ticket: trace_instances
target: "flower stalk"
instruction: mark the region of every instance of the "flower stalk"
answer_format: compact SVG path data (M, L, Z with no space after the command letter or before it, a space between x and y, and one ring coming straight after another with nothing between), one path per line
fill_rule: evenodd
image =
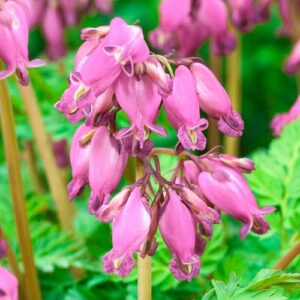
M139 256L138 257L138 300L151 300L152 298L152 285L151 264L151 259L148 255L143 258ZM138 159L136 159L136 180L140 179L143 175L143 171L141 161Z
M286 253L279 261L275 264L274 269L283 270L285 270L295 258L299 255L300 255L300 242L298 241L293 247L293 248Z
M40 154L45 167L46 175L50 190L57 208L59 221L63 228L69 231L73 231L72 219L73 221L73 208L68 199L66 188L59 169L56 163L50 139L46 131L38 104L36 96L31 85L25 86L19 85L19 90L24 102L27 113Z
M241 111L241 52L241 42L239 34L232 25L232 29L235 33L237 44L236 49L232 53L227 56L227 72L226 79L227 91L232 101L233 106L236 111L239 112ZM226 136L224 138L224 144L225 152L233 155L238 156L239 152L239 148L240 140L239 138L234 138Z
M41 298L37 274L35 267L31 241L25 203L25 198L20 169L20 156L18 148L14 122L13 112L7 86L5 80L0 80L0 94L1 98L0 105L0 113L2 125L3 137L5 154L8 168L15 219L20 248L24 266L24 272L25 274L24 279L29 300L30 299L40 300Z

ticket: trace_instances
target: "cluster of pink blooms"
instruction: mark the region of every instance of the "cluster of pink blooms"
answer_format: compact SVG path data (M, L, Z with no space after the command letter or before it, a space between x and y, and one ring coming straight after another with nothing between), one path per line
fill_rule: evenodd
M228 0L227 3L223 0L162 0L160 6L160 23L159 27L150 33L150 40L154 47L162 50L166 53L176 50L180 56L195 55L196 50L210 37L212 50L216 55L225 55L234 50L236 43L234 36L229 32L228 25L228 20L231 15L232 20L238 29L244 31L249 31L256 24L265 20L269 14L269 7L272 0L262 0L258 1L250 0ZM228 7L230 11L230 15L228 13ZM185 38L189 35L189 39Z
M254 167L250 160L209 153L199 157L185 150L205 150L206 140L203 131L209 126L208 121L200 116L200 108L213 118L218 120L219 131L231 136L240 136L243 130L243 122L239 114L234 111L227 93L210 70L195 58L172 59L150 53L140 27L126 24L121 18L114 18L108 26L83 29L82 36L84 42L77 52L74 71L69 75L69 86L55 107L72 122L86 120L77 130L73 139L70 158L73 178L68 187L70 200L76 198L88 184L91 189L88 210L102 222L112 222L113 249L103 257L104 272L127 276L135 264L133 254L137 252L142 256L153 255L156 249L155 232L159 229L165 243L173 255L169 268L178 280L189 280L198 275L200 267L199 255L203 252L206 241L212 236L212 225L220 222L220 211L224 212L243 223L240 233L242 239L251 231L262 234L270 228L264 219L264 215L274 210L271 207L260 209L243 175L244 172L251 172ZM167 130L155 123L163 106L171 124L177 130L178 142L176 150L169 150L184 156L188 159L179 162L170 181L161 175L159 159L150 137L151 133L167 136ZM111 195L119 183L130 155L136 157L141 163L142 175L132 185L126 186L111 199ZM118 128L116 120L121 109L126 113L131 123L128 128ZM157 184L158 191L154 192L152 177ZM174 74L171 62L176 68Z
M112 0L97 0L93 1L85 0L37 0L25 0L29 7L31 14L31 26L41 25L41 26L47 47L46 52L50 60L57 60L64 56L66 52L66 49L64 39L64 30L66 26L73 26L77 25L82 14L95 6L97 10L107 13L111 12Z
M27 68L42 66L44 62L38 59L29 61L28 54L28 42L30 22L31 19L28 7L24 1L18 0L13 1L11 0L8 1L0 0L0 33L2 42L0 44L0 59L6 64L6 69L0 71L0 80L1 80L15 73L21 84L26 85L28 84L28 73Z
M6 299L13 300L18 300L18 281L16 277L9 271L3 267L0 266L0 300L8 300ZM6 257L6 244L5 240L0 239L0 260Z

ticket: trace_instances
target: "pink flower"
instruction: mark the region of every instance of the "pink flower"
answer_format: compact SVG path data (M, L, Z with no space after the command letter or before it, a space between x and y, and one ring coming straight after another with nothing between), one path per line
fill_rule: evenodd
M4 268L0 266L0 299L7 300L5 299L14 300L18 300L18 282L15 276L10 272Z
M208 121L200 117L200 108L196 93L196 82L188 68L184 66L180 66L176 69L175 78L173 82L173 87L171 95L164 97L164 104L168 118L178 133L179 142L185 147L183 148L195 150L195 149L202 150L206 147L206 139L202 132L204 130L208 127Z
M254 5L253 0L229 0L228 3L230 7L231 11L232 19L234 23L235 26L239 29L243 31L249 31L251 30L255 20L255 9Z
M3 257L4 259L7 255L7 244L5 240L0 239L0 261Z
M196 80L196 84L199 103L201 108L210 116L217 120L218 120L218 127L220 131L227 135L232 136L238 136L242 135L244 127L243 121L238 113L234 111L229 97L227 93L213 73L205 66L199 63L193 63L190 69Z
M94 0L95 2L96 7L102 12L107 14L111 12L112 8L112 0Z
M73 1L65 0L59 0L62 13L63 19L66 25L75 26L78 22L78 15L77 11L78 7L78 1L74 0Z
M118 141L110 135L106 127L101 126L97 128L91 142L90 156L89 161L89 182L91 189L91 194L89 202L89 210L91 214L96 214L102 204L107 204L111 193L117 186L121 178L127 162L128 156L125 152L119 141Z
M298 40L293 48L291 53L285 63L285 72L289 74L293 74L297 72L299 70L300 66L300 40Z
M211 172L204 171L199 174L199 185L202 191L209 201L222 211L240 221L244 224L240 231L240 236L242 239L246 237L250 230L256 233L261 234L266 233L269 229L268 223L264 220L263 216L268 213L274 211L274 207L267 207L260 209L257 205L255 198L242 174L230 168L218 163L207 160L204 161L212 168Z
M40 60L29 61L28 56L28 47L29 25L29 12L26 6L13 1L8 1L4 3L3 8L0 12L0 33L5 43L0 43L0 57L6 65L6 70L0 72L0 80L6 78L16 72L17 77L21 84L27 85L29 80L28 73L26 68L42 66L45 63Z
M45 11L42 21L42 26L43 32L46 42L47 47L46 52L49 59L55 61L61 59L65 55L66 51L64 44L64 26L63 21L59 12L58 6L54 4L50 1Z
M275 136L279 136L286 125L292 122L300 117L300 97L298 97L296 101L287 113L277 114L273 119L271 123L271 127Z
M67 146L68 148L67 140L63 139L62 140L54 141L52 141L52 145L54 154L56 159L57 165L61 168L66 168L69 164L69 157L67 153Z
M123 138L133 134L139 142L142 150L144 143L149 137L150 131L153 131L158 134L163 135L167 135L165 129L155 124L158 114L162 99L161 95L158 92L158 88L147 75L138 78L134 76L129 78L124 72L117 81L115 87L117 100L122 109L126 112L131 122L131 126L128 128L124 128L117 133L117 138Z
M198 255L196 255L197 241L196 223L191 212L184 204L176 192L170 189L165 203L160 209L159 224L159 228L164 241L173 255L173 257L170 263L170 270L178 280L186 280L190 281L194 277L198 276L200 268L200 261Z
M125 205L114 218L112 226L113 242L113 247L111 251L106 254L103 258L104 271L109 274L114 273L125 278L131 271L135 264L133 257L134 253L141 250L142 246L146 239L151 221L146 199L141 195L141 191L139 187L136 187L132 192Z
M86 115L85 109L85 105L88 105L88 109L104 91L114 83L121 73L125 73L129 77L133 76L133 64L149 59L149 52L140 27L127 25L121 18L115 18L110 22L109 30L107 34L98 45L92 44L86 44L81 53L76 59L77 63L77 68L70 76L70 86L65 92L60 102L56 103L56 108L67 116L72 122L76 122ZM85 104L83 109L79 109L80 101ZM95 68L95 65L100 65L102 68Z
M234 37L228 30L228 25L227 27L228 19L227 10L224 1L220 0L201 0L200 7L198 13L198 18L203 25L209 32L212 38L212 51L218 55L225 55L233 51L236 46L236 42Z
M85 185L89 183L88 175L89 171L89 162L91 147L90 143L82 147L80 141L91 132L92 129L84 125L81 125L74 134L71 146L70 159L71 166L72 170L72 181L69 183L68 188L69 199L72 200L79 195L82 191Z
M279 0L278 7L279 5L279 11L282 22L283 23L281 28L278 30L278 34L284 36L289 36L291 35L292 27L292 17L289 8L289 0Z

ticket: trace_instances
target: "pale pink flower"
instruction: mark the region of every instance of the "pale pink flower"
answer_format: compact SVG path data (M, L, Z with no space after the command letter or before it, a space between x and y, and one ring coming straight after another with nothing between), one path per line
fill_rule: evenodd
M168 195L166 197L165 204L160 208L159 225L159 229L162 235L164 241L171 252L172 252L173 256L169 266L171 271L178 280L187 280L189 281L194 277L198 276L200 268L200 259L196 253L197 245L197 240L196 223L192 213L185 205L174 190L169 189Z
M0 299L7 300L18 300L18 281L17 279L11 272L4 268L0 266Z
M285 63L285 72L289 74L293 74L297 72L300 68L300 40L298 40L294 46L291 53Z
M114 273L120 276L125 277L129 274L135 265L135 262L133 256L134 253L141 250L142 246L146 239L149 229L151 220L149 210L146 199L142 196L140 188L136 187L132 192L124 206L114 218L112 226L113 242L113 247L111 251L106 254L103 258L104 271L107 273Z

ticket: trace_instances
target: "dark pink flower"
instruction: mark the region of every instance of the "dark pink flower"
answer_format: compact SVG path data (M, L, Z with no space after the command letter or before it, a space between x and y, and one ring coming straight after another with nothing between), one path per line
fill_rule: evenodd
M278 114L273 118L271 123L271 127L275 136L279 136L286 125L294 121L295 120L300 118L300 97L298 97L296 101L287 113Z
M106 254L103 258L104 271L107 273L114 273L120 276L125 277L129 274L135 265L135 262L133 256L134 253L141 250L142 246L146 239L151 221L146 199L142 197L140 188L136 187L132 192L124 206L114 218L112 226L113 242L113 247L111 251Z
M0 261L3 257L4 259L7 255L7 244L5 240L1 239L0 240Z
M113 0L94 0L96 7L102 12L107 14L111 12L112 8L112 4Z
M292 27L292 18L291 13L289 7L289 0L278 0L279 11L282 22L283 23L281 28L278 31L278 35L283 36L289 36L291 35Z
M200 118L200 108L196 93L196 82L188 68L184 66L181 66L176 69L175 78L173 82L173 87L171 95L164 97L164 105L169 120L177 131L179 141L185 149L202 150L206 147L206 139L202 132L204 130L208 127L208 123L206 119Z
M190 281L194 277L198 276L200 268L200 259L196 253L197 243L196 245L197 240L196 223L192 213L182 201L176 192L170 189L164 204L160 209L159 224L159 228L164 241L173 255L173 257L170 263L170 270L178 280L186 280Z
M0 266L0 299L7 300L5 299L14 300L18 300L18 283L17 279L11 272L4 268Z
M54 141L52 142L53 150L56 160L57 164L60 168L66 168L69 164L69 157L67 153L68 152L67 148L68 148L67 140L63 139L63 140Z
M254 24L255 20L255 9L254 5L253 0L229 0L228 2L231 12L232 19L235 26L239 29L243 31L250 31L252 28Z
M221 84L215 76L207 67L202 64L198 63L193 63L190 69L196 80L196 83L198 98L200 104L200 108L204 111L210 116L218 120L218 127L220 131L227 135L232 136L238 136L242 135L244 127L243 121L238 113L234 111L229 97L227 93Z

